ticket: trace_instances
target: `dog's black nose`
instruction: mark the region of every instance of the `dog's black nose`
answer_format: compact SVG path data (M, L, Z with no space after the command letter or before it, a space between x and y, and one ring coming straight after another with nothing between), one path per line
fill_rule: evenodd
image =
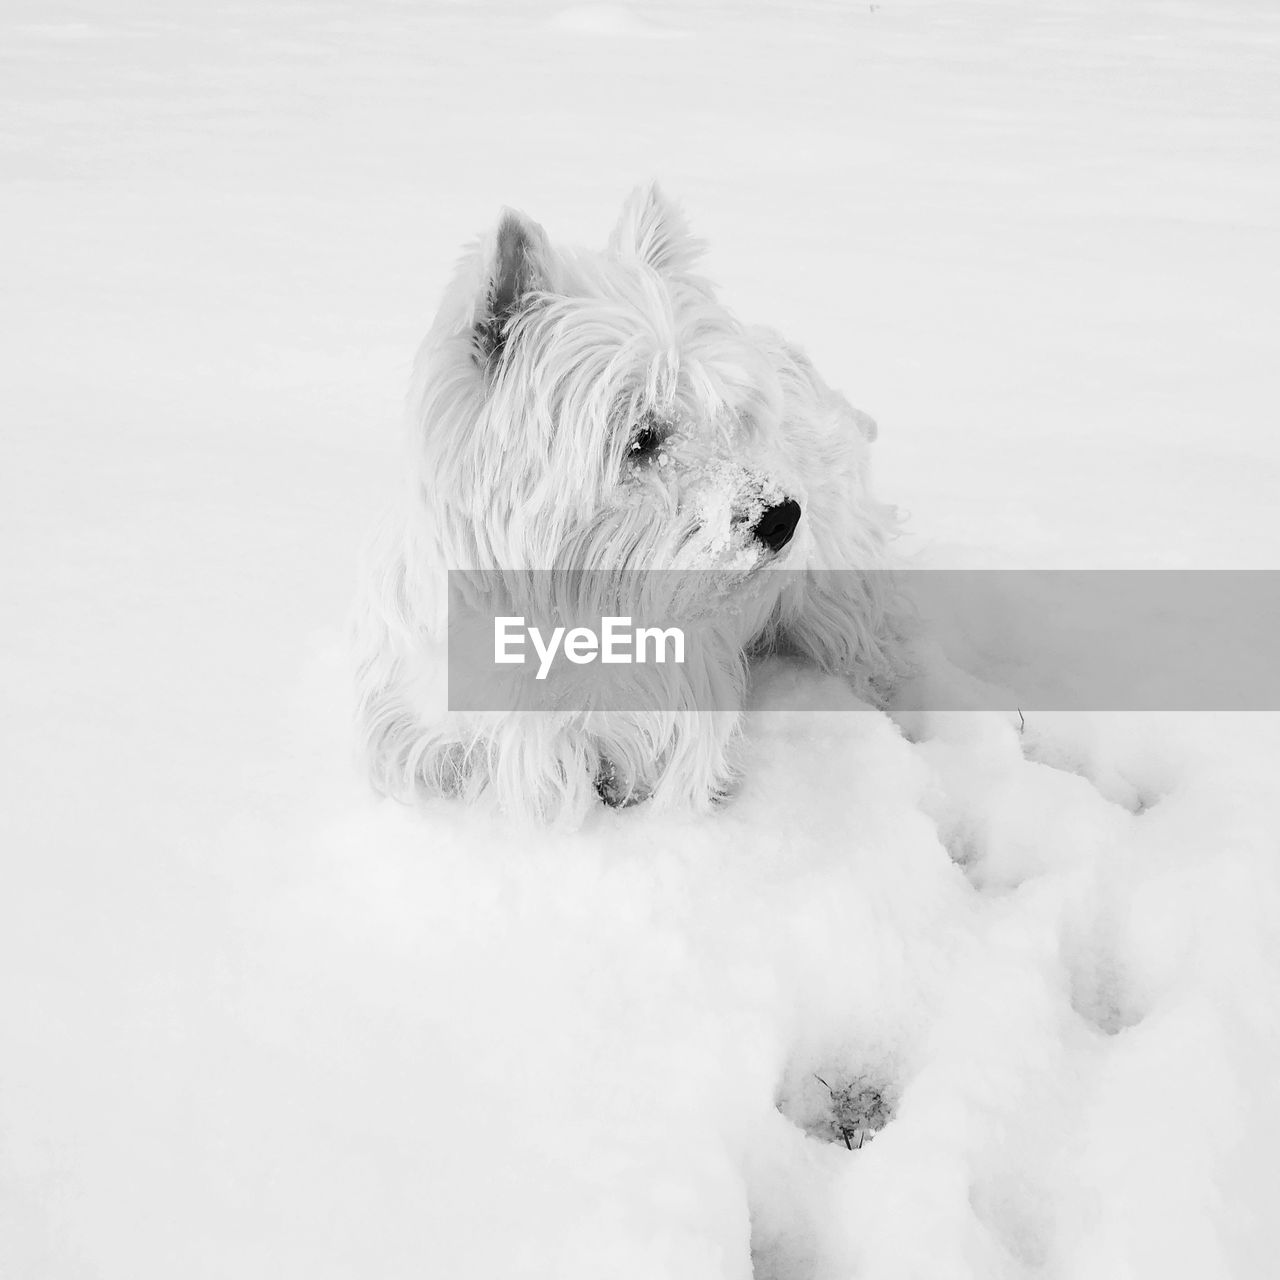
M754 536L773 551L778 552L791 540L801 516L801 507L795 500L789 499L766 509L753 529Z

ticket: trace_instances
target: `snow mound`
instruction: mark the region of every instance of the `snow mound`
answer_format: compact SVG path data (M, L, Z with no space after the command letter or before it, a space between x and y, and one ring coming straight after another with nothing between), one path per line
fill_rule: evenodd
M981 712L912 717L911 739L887 716L859 705L841 683L781 661L762 670L750 719L748 773L740 795L712 818L601 810L575 835L514 827L497 815L440 801L415 811L367 799L352 775L335 773L337 721L293 726L294 758L274 814L221 837L222 883L240 927L236 949L220 963L222 1031L195 1065L206 1180L289 1230L273 1240L301 1274L338 1276L374 1237L388 1260L408 1260L429 1241L441 1275L674 1278L878 1275L1225 1274L1248 1239L1223 1205L1270 1174L1269 1145L1279 1135L1271 993L1280 977L1274 837L1280 805L1264 782L1276 748L1274 727L1220 717L1015 717ZM334 674L328 657L315 670L314 689Z
M571 6L557 11L552 21L558 29L571 32L607 36L667 39L680 38L684 33L667 25L655 22L638 14L633 7L622 4L595 3Z

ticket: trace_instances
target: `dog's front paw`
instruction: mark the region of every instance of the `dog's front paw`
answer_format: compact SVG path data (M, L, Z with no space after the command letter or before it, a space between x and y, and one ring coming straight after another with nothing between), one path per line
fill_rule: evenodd
M603 759L595 779L595 788L603 803L612 808L625 808L634 806L649 798L648 789L636 785L632 780L623 776L613 762Z
M626 778L613 762L602 761L594 783L596 792L607 807L618 809L629 808L656 798L652 787ZM736 776L715 782L703 794L700 802L696 796L684 794L674 797L662 791L657 792L657 802L665 806L675 799L694 808L716 810L732 802L738 793L740 781Z
M735 778L731 781L719 784L713 787L709 794L710 805L714 810L726 806L736 799L739 789L739 780Z

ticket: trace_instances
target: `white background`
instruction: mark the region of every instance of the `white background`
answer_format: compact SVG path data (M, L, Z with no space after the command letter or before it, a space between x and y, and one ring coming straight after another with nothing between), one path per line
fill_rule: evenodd
M752 719L748 780L734 805L710 821L601 813L577 836L520 832L481 812L398 810L367 795L348 758L341 634L361 539L393 484L408 365L458 251L511 203L561 239L602 245L626 190L655 175L686 208L726 302L805 346L828 378L879 419L878 489L907 510L917 547L938 563L1091 567L1276 567L1280 453L1280 13L1262 0L598 5L427 3L83 4L7 0L0 14L0 563L4 624L0 637L0 1274L16 1277L401 1277L694 1278L1266 1276L1280 1251L1276 1181L1280 726L1274 717L1042 716L923 716L909 734L875 713L770 715L767 680ZM859 1153L803 1135L815 1073L883 1084L895 1118ZM779 671L821 706L843 695L814 677Z

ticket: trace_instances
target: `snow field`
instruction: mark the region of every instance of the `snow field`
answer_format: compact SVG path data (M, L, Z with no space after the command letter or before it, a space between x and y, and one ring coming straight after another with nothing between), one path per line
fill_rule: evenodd
M0 1274L52 1278L525 1276L530 1278L1265 1277L1277 1252L1277 761L1275 717L1005 714L881 715L847 706L833 684L778 665L760 683L743 794L714 820L602 813L580 833L530 832L442 804L417 814L374 802L350 767L339 634L360 542L392 483L407 365L459 246L512 203L566 238L601 243L625 191L654 175L684 202L729 304L783 331L880 424L877 473L931 563L1092 567L1271 567L1276 563L1277 122L1280 27L1265 3L1020 6L1003 0L851 5L260 4L88 6L14 0L0 17L0 279L7 465L0 469L5 892L0 896ZM881 1091L891 1118L856 1152L838 1140L816 1079ZM786 685L811 697L813 713L769 710Z

